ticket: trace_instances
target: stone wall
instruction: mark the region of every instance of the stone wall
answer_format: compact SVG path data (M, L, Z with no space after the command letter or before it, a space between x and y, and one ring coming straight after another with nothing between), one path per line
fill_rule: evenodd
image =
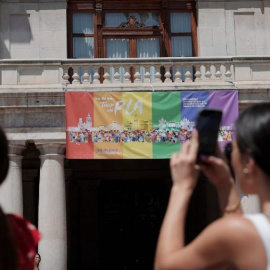
M270 1L201 1L199 0L197 4L198 28L198 46L199 56L223 56L246 55L269 55L270 51L270 36L269 32L270 18Z
M0 59L32 59L65 58L67 57L66 26L66 0L51 1L43 0L5 0L0 2L0 27L2 34L0 31Z

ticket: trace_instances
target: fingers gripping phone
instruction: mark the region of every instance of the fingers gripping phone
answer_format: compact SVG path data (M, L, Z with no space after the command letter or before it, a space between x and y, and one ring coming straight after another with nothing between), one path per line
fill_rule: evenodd
M201 163L202 162L200 158L202 155L207 156L214 155L215 153L217 140L218 136L218 132L220 125L222 117L222 111L213 109L203 109L198 115L196 122L196 129L198 130L199 136L199 148L197 158L197 163Z

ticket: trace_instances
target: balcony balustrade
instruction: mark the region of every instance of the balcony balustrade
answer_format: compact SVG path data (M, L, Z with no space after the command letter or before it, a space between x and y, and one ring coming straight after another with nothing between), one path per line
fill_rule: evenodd
M198 84L204 82L230 82L234 80L233 75L233 64L230 58L218 58L212 59L191 57L187 58L181 57L183 58L155 58L148 59L144 58L128 59L90 59L92 60L76 59L62 61L63 73L63 82L66 84L91 84L96 85L101 84L108 85L131 84L129 83L140 84L155 84L172 83L176 85L194 82ZM71 68L73 72L69 72Z
M168 89L168 85L171 86L169 90L179 90L187 88L194 88L199 89L211 86L220 89L240 85L266 85L270 80L270 57L245 57L217 57L213 58L193 57L142 58L112 59L76 59L54 60L0 60L0 89L18 86L36 86L38 89L45 85L50 86L61 85L65 89L97 89L132 90L161 90Z

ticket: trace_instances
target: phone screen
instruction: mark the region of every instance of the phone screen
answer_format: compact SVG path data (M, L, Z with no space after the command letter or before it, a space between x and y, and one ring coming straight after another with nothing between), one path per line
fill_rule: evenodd
M217 140L218 136L218 132L222 116L222 111L218 110L208 109L203 109L199 114L196 123L196 129L198 130L199 136L199 146L198 159L200 155L214 155L215 153Z

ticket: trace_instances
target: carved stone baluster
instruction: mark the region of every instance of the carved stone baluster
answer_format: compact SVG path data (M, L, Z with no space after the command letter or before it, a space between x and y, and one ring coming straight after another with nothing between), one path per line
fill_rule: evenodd
M185 83L188 82L192 82L192 77L191 79L192 75L191 73L190 70L192 67L188 65L185 65L186 72L185 73Z
M161 79L160 66L155 65L154 68L155 66L155 72L156 70L155 75L155 79L154 83L160 83L163 81Z
M182 78L181 69L181 65L177 66L175 64L175 81L173 82L178 83L183 83Z
M99 67L95 66L96 67L93 67L94 72L93 77L93 84L100 84L100 75L98 71L99 71Z
M229 64L225 64L224 67L225 65L225 70L226 70L225 74L226 78L226 81L231 81L232 79L232 74L231 69L230 71L231 65Z
M205 64L205 79L207 80L211 80L211 78L212 74L210 70L211 70L211 65L209 64Z
M131 78L130 80L131 77L130 72L126 71L124 74L124 83L131 83Z
M134 67L135 69L134 79L135 77L134 82L135 83L141 83L141 78L140 69L140 65L135 65Z
M72 78L73 78L72 84L80 84L79 76L78 72L79 74L79 67L73 67L73 74Z
M215 79L217 80L221 80L222 73L221 73L220 69L221 65L215 64L217 65L214 65L216 71L215 74Z
M89 66L85 66L84 69L84 73L82 77L83 79L82 84L90 84L89 77L90 79L89 70Z
M195 65L196 72L195 73L195 82L201 82L202 80L201 65L199 64L197 65Z
M110 76L109 71L110 67L108 66L104 66L104 76L103 74L104 79L103 83L106 84L112 83L110 81Z
M115 70L114 75L114 83L117 84L121 83L120 79L119 66L115 65L114 66Z
M70 84L69 79L70 77L68 73L69 67L63 67L63 78L62 76L63 80L63 84L67 85Z
M171 81L172 83L170 70L171 64L167 64L169 65L164 65L165 71L165 75L164 73L165 79L164 83L171 83Z
M144 82L145 83L150 83L150 75L151 77L150 70L150 65L146 65L143 67L145 67Z

